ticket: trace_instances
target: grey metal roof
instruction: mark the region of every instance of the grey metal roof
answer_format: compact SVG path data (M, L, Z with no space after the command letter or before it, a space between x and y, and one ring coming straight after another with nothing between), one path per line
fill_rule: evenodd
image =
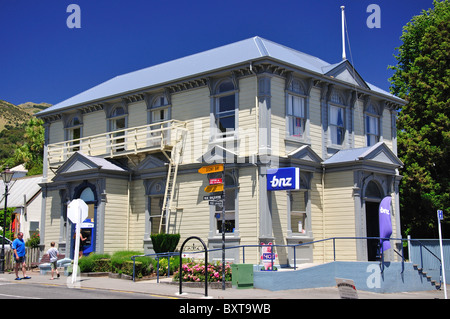
M356 148L350 149L340 150L337 152L332 156L323 162L325 164L341 163L346 162L350 162L359 160L362 156L367 151L373 147L365 147L363 148Z
M42 111L37 114L38 117L68 108L98 101L115 96L132 92L178 80L237 65L266 57L281 61L310 71L319 74L324 74L338 64L331 64L313 56L256 36L251 38L167 62L118 76L111 79ZM371 90L391 97L395 97L387 92L367 83Z
M25 177L14 180L14 179L9 183L8 199L7 203L9 207L24 207L24 195L26 195L26 200L28 201L34 197L41 189L39 185L42 180L42 174L37 176ZM2 180L0 178L0 189L2 193L0 197L0 206L3 210L4 206L4 192L5 186Z
M379 142L369 147L356 148L340 150L323 162L324 165L331 164L337 164L353 162L369 160L396 166L400 167L404 165L401 161L384 142Z

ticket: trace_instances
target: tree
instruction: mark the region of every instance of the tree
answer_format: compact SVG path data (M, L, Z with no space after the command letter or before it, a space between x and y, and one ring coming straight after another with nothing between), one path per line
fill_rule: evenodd
M422 11L421 15L415 16L403 29L403 33L401 37L403 44L398 48L397 65L389 67L395 71L391 79L391 92L406 100L407 104L399 110L398 123L398 155L405 165L401 173L403 177L400 187L400 202L402 214L402 229L416 238L421 237L436 237L436 209L444 209L444 234L449 219L450 207L449 193L450 189L449 178L450 122L449 118L450 104L450 7L448 0L440 1L435 0L431 9Z
M29 121L26 126L24 135L25 143L20 147L15 150L14 157L10 160L16 165L22 163L24 163L26 169L29 170L28 175L33 175L42 173L43 165L43 158L44 134L45 130L43 126L43 121L39 119L32 117Z

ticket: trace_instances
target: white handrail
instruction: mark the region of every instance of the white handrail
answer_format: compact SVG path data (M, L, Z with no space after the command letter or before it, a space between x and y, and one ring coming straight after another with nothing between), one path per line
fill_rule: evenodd
M185 130L186 123L178 120L167 121L113 131L61 142L49 144L47 149L48 159L49 163L53 163L62 162L68 159L75 151L80 151L87 155L93 156L110 157L114 157L146 151L161 149L167 146L172 146L176 143L177 129Z

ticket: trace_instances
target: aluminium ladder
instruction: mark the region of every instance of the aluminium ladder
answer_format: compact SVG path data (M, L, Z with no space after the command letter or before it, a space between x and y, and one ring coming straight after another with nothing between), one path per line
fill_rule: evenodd
M176 142L172 149L170 157L167 154L163 149L164 154L168 159L169 161L165 192L162 206L162 210L158 234L162 232L163 225L165 233L168 233L169 228L170 214L172 207L173 197L180 160L182 154L185 141L186 130L182 128L180 138Z

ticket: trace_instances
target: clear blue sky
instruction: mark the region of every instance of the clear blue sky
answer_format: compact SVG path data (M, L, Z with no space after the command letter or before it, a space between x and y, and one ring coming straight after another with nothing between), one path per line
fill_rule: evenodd
M389 89L388 78L393 74L387 67L396 63L393 54L401 43L399 38L404 25L423 10L432 7L432 0L230 0L224 1L206 0L174 1L152 0L0 0L0 99L16 104L32 101L55 104L118 75L255 36L259 36L320 58L330 63L341 62L341 4L345 8L351 51L347 48L347 57L365 80L385 90ZM69 4L78 4L81 9L81 29L69 29L65 23L69 15L66 11ZM378 4L380 8L381 28L367 28L366 21L370 14L365 11L369 4Z

